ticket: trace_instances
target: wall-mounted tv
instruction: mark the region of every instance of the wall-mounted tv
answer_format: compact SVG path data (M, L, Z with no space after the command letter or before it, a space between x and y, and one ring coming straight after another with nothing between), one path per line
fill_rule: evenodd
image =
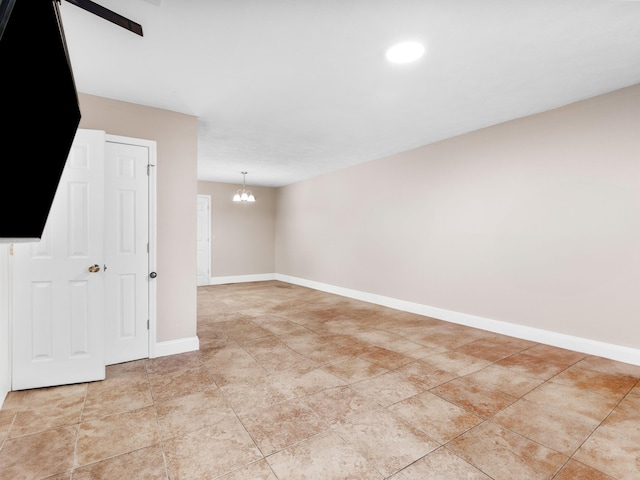
M38 241L41 237L81 116L78 98L57 0L0 0L0 224L0 242Z

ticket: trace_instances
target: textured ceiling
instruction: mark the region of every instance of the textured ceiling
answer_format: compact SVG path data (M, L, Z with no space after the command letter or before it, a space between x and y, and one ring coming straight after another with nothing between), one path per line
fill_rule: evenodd
M640 2L629 0L198 0L95 0L99 3L143 25L144 37L137 36L62 0L62 18L78 91L194 115L199 117L198 179L241 184L241 171L247 171L247 185L280 186L527 115L533 114L640 82ZM428 51L416 64L392 65L383 58L388 46L403 40L420 40Z

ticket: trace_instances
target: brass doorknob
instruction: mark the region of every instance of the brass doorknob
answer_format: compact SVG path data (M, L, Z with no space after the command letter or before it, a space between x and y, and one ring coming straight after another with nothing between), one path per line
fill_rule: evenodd
M101 271L99 265L95 264L88 268L89 272L94 273Z

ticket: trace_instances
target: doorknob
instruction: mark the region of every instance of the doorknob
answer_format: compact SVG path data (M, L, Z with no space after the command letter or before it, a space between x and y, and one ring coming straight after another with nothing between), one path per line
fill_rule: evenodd
M156 272L152 272L149 274L150 278L155 278L157 277L157 273Z
M92 273L95 273L100 271L100 269L99 265L95 264L88 268L88 271Z

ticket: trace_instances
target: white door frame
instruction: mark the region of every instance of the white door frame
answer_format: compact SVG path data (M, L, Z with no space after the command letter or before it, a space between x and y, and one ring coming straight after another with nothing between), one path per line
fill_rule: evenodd
M149 170L148 168L149 180L148 202L149 210L149 272L157 272L157 167L157 152L156 141L146 140L123 136L107 134L105 137L105 142L119 143L138 146L147 147L149 152ZM156 280L150 280L149 283L149 350L149 358L156 358L157 309L156 297L157 293Z

